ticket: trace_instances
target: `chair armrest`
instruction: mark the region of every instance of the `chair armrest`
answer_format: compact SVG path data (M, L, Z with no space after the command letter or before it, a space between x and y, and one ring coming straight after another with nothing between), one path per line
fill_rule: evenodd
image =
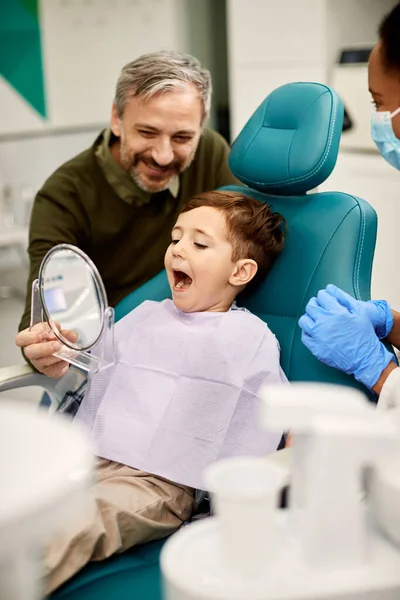
M26 364L16 365L8 367L0 368L0 392L23 387L32 386L36 386L45 387L45 381L47 377L34 371L30 366Z
M45 375L35 372L30 365L26 364L0 368L0 393L10 390L20 388L34 386L40 387L47 391L50 397L52 404L52 409L57 408L66 392L76 390L86 377L86 374L72 367L69 370L62 378L58 379L51 378Z

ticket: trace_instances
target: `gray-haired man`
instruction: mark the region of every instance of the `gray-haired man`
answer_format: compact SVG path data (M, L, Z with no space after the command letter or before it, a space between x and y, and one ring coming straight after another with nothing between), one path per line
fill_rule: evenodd
M90 148L60 167L45 183L35 199L31 220L29 249L30 269L25 310L19 330L29 326L31 284L38 274L40 263L48 250L58 243L71 243L83 249L97 265L104 282L110 305L114 306L125 296L162 270L164 253L170 242L170 232L180 209L193 195L237 182L227 167L228 145L217 133L204 128L211 101L211 80L209 72L193 57L175 52L163 51L142 56L124 67L118 80L112 112L110 129L103 131ZM24 343L24 354L39 371L58 378L68 368L67 364L53 356L55 342L48 342L36 329Z

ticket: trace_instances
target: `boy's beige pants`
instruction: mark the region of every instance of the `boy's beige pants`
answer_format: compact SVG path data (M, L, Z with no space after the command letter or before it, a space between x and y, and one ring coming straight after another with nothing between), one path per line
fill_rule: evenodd
M75 574L90 561L100 561L115 553L120 553L137 544L165 537L179 528L184 520L190 517L194 506L194 489L178 485L141 471L104 459L99 459L96 474L97 481L88 491L80 513L61 529L45 550L45 592L49 594Z

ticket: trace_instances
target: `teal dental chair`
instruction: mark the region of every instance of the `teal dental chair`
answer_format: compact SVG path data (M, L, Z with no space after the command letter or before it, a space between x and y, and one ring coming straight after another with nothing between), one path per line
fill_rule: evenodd
M366 201L348 194L337 192L315 193L315 189L327 179L336 164L343 121L343 104L335 91L325 85L314 83L291 83L278 88L266 98L251 117L232 145L228 163L235 176L247 186L228 186L222 189L242 192L268 204L285 217L288 226L284 250L265 280L258 288L238 297L237 303L244 306L266 321L279 340L281 348L281 365L290 381L320 381L346 385L366 391L354 378L324 365L314 358L301 342L301 332L297 324L309 299L329 283L334 283L361 301L370 299L370 283L377 228L376 212ZM170 294L165 272L162 272L144 286L123 300L116 308L117 318L121 317L147 298L161 300Z
M317 361L302 344L297 322L310 298L329 283L334 283L359 299L369 300L371 273L377 226L376 214L366 201L340 192L308 193L328 178L336 163L343 120L343 106L336 93L327 86L313 83L295 83L281 87L269 95L252 116L234 143L230 155L230 170L248 187L232 186L224 189L239 190L268 203L285 217L288 225L286 246L267 278L258 288L238 299L238 304L244 305L268 323L281 345L281 363L289 379L328 382L358 387L354 379ZM163 541L148 543L102 562L90 564L52 596L52 600L160 600L162 596L158 557ZM161 300L170 295L166 276L164 271L122 301L116 308L117 320L146 299Z

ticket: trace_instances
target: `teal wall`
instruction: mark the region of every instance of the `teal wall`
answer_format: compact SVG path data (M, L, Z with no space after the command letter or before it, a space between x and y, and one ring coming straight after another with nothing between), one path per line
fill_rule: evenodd
M44 82L39 12L39 0L0 0L0 73L9 83L31 106L41 117L47 118Z

